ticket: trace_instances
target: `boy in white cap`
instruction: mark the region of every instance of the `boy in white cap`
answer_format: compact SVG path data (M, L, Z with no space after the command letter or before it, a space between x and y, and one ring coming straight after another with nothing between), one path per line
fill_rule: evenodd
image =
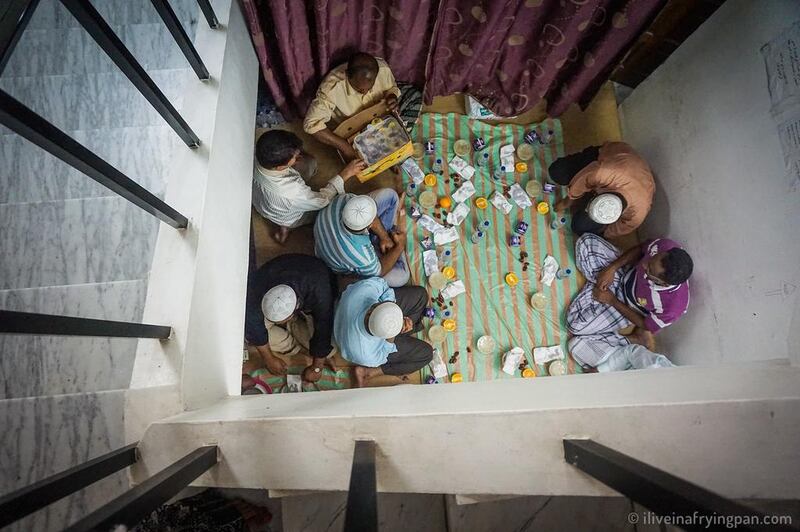
M320 259L311 256L296 254L286 254L269 261L249 275L245 325L245 338L250 345L255 347L266 366L272 374L279 375L286 373L286 364L278 355L310 354L314 361L303 371L303 379L309 382L316 382L322 375L322 368L326 363L335 370L327 357L332 353L332 337L334 302L338 294L334 275Z
M393 289L381 277L373 277L349 285L342 295L336 309L334 321L334 339L344 359L357 364L355 371L356 386L362 387L369 378L385 374L398 376L412 373L430 362L432 358L432 349L429 344L409 335L422 329L422 317L429 300L426 289L418 286L410 286Z
M601 147L591 146L578 153L559 158L549 166L549 176L552 181L568 188L567 196L556 203L554 208L557 213L572 207L573 213L572 229L576 234L591 233L610 238L632 233L643 221L651 208L655 187L653 176L648 164L628 144L621 142L608 142Z
M365 195L345 194L333 198L329 205L320 211L314 226L315 252L335 273L366 278L377 276L383 277L390 287L402 287L409 281L410 273L405 257L406 234L395 226L400 200L395 190L384 188Z

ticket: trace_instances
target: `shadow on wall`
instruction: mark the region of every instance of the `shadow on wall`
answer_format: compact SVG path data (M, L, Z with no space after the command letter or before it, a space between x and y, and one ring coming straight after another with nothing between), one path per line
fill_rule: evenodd
M650 238L662 236L666 237L670 237L670 216L671 212L669 199L661 181L654 171L655 193L652 206L643 226L644 231L640 232L640 238Z

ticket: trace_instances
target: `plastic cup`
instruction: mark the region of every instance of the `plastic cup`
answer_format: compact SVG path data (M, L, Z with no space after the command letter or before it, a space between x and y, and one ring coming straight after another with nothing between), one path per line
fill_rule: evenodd
M537 203L537 212L540 214L545 215L549 213L550 212L550 208L549 204L545 201L544 201Z
M542 187L540 183L535 179L530 179L526 185L525 189L528 195L534 198L538 196L542 193Z
M454 267L450 266L446 266L442 269L442 273L445 277L445 278L449 280L453 279L456 275L456 271Z
M424 182L426 186L432 187L436 185L437 183L437 176L434 174L426 174L424 178Z
M429 285L435 290L441 290L448 282L446 277L443 273L439 272L434 272L430 277L429 275L428 281Z
M515 171L518 173L524 173L528 171L528 167L527 163L523 162L519 162L515 164Z
M446 338L447 332L442 326L438 325L434 325L429 328L428 333L428 337L429 341L433 344L439 344L443 342Z
M519 282L519 278L518 277L515 273L511 272L505 276L505 281L508 285L512 287L516 286Z
M442 325L445 330L449 332L455 331L457 327L456 321L454 319L450 318L444 320Z
M427 190L419 194L418 201L421 206L426 209L430 209L434 208L437 202L437 196L433 191Z
M554 360L549 363L547 369L549 375L554 376L566 375L566 366L563 360Z
M422 160L424 156L424 148L422 144L420 143L414 143L412 146L413 150L413 154L412 157L416 160Z
M522 372L522 377L525 378L534 378L536 375L533 369L529 368L525 368Z
M486 335L479 337L476 343L476 346L479 352L485 355L491 354L495 351L496 347L496 343L493 337Z
M534 148L530 144L524 143L517 148L516 153L518 158L523 161L527 161L534 157Z
M488 206L488 201L485 197L481 196L480 196L476 198L474 202L476 207L480 209L486 209Z
M453 383L459 383L463 382L463 377L461 373L453 373L450 377L450 382Z
M530 302L532 307L539 312L543 312L547 308L548 300L547 296L544 293L538 292L531 296Z
M460 140L455 141L453 149L456 155L463 158L468 156L470 152L471 147L469 141L462 139L458 139Z

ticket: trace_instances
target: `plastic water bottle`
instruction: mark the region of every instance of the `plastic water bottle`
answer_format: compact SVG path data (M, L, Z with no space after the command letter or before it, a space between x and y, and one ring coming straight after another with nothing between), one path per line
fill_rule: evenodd
M496 180L501 180L505 179L507 171L505 166L501 165L495 171L492 177Z
M489 153L485 152L480 153L476 153L475 158L475 165L479 167L484 167L488 166L489 162Z
M552 230L557 230L564 226L566 223L566 219L565 217L560 215L561 214L555 214L555 215L550 225Z
M412 181L407 186L406 191L406 195L410 197L413 197L416 193L417 189L417 185Z
M442 159L437 158L433 164L432 167L432 172L435 173L441 174L443 172L443 168Z
M560 268L556 273L556 278L559 279L563 279L571 275L572 271L570 268Z
M452 252L450 248L445 248L440 252L439 257L440 261L441 260L443 265L447 265L451 264L452 260Z
M479 229L485 233L487 233L491 225L491 223L489 219L485 219L479 224Z
M476 244L478 243L483 239L484 235L483 230L482 232L479 228L472 233L470 240L471 239L472 244Z
M553 130L548 130L546 134L542 135L539 136L539 141L541 145L549 144L553 138L554 132Z

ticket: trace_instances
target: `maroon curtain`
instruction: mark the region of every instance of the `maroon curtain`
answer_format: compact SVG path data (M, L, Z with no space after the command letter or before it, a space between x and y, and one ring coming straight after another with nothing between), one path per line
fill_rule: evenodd
M656 15L666 0L300 0L259 0L259 18L253 17L252 0L243 0L265 79L279 109L288 118L302 118L324 74L356 51L364 51L388 60L397 80L424 86L425 101L430 104L434 96L468 92L500 115L516 115L535 106L541 98L547 98L549 115L560 116L572 102L587 105L627 49Z
M434 96L463 92L469 93L500 115L509 116L519 114L533 107L542 97L547 99L549 116L559 116L574 101L586 106L607 78L621 56L645 28L663 5L664 0L568 0L487 1L442 0L439 10L439 22L431 45L432 55L428 65L424 100L429 104Z
M425 68L438 2L429 0L315 0L263 0L258 3L261 27L266 45L259 54L264 77L278 107L287 119L303 117L315 94L319 83L330 69L346 61L348 56L357 51L363 51L385 59L390 65L397 80L412 83L420 87L424 84ZM253 38L258 51L258 32Z

